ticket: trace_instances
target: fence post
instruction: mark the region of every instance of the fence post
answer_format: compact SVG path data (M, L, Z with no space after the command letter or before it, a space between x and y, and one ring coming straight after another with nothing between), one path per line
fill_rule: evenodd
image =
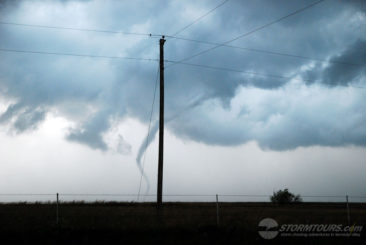
M217 218L216 216L217 220L217 226L218 228L220 224L219 213L219 207L218 198L218 194L216 194L216 214Z
M346 201L347 215L347 219L349 226L350 224L350 215L349 202L348 195L346 195Z
M56 193L56 223L58 226L59 222L59 193Z

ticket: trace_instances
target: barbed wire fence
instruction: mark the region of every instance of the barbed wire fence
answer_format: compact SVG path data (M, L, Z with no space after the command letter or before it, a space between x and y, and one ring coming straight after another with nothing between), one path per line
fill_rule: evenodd
M39 204L47 204L53 206L54 214L54 221L58 226L62 219L70 218L64 213L59 211L73 204L80 205L84 204L89 206L96 205L106 205L110 204L117 205L131 204L135 203L139 205L152 204L156 201L156 194L139 195L144 199L138 199L138 194L94 193L0 193L0 205L6 205ZM167 194L162 197L166 205L177 203L188 203L192 206L204 204L206 209L216 210L210 213L210 220L215 222L218 227L223 217L232 215L230 209L239 207L243 209L257 207L258 216L262 215L265 209L269 207L276 208L276 206L270 206L270 197L273 195L237 194ZM356 195L301 195L302 201L300 205L305 205L320 209L327 209L325 208L335 209L344 214L344 220L351 225L351 207L357 211L357 204L362 204L366 203L366 196ZM295 206L301 208L300 206Z
M96 202L100 201L109 202L155 202L156 194L131 194L109 193L0 193L0 203L28 202L30 203L35 202L39 203L56 201L57 197L64 202L75 202L79 201L88 202ZM163 195L166 202L216 202L216 196L219 196L221 202L270 202L270 198L273 194L218 194L167 194ZM347 202L366 202L366 196L358 195L300 195L303 202ZM146 198L142 200L138 200L138 196Z

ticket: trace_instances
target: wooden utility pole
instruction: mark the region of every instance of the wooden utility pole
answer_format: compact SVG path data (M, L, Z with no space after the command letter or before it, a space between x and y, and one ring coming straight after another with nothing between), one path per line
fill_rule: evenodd
M159 145L158 166L158 176L157 197L157 208L161 208L162 204L162 199L163 177L163 160L164 138L164 46L165 40L163 35L162 37L159 41L160 47L160 102L159 123Z

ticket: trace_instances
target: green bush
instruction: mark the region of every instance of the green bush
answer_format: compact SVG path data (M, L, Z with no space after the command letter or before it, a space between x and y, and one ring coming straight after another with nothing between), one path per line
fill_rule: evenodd
M300 195L295 195L292 193L286 188L286 189L275 192L273 194L270 198L271 202L274 203L284 204L285 203L297 203L302 202L302 197L301 199Z

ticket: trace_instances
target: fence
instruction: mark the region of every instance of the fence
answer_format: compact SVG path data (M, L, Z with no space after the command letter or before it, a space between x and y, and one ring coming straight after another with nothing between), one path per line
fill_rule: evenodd
M122 194L114 193L106 194L88 193L90 194L82 193L16 193L0 193L0 203L21 202L54 202L58 199L63 202L93 202L97 201L106 202L156 202L156 194ZM271 195L239 194L165 194L162 199L166 202L215 202L219 198L221 202L270 202ZM357 202L362 203L366 202L366 196L354 195L301 195L303 202L350 202L348 203Z
M339 220L350 225L357 218L358 214L364 212L366 207L364 204L366 200L366 196L345 196L305 195L301 196L303 200L303 204L292 204L295 206L277 206L270 204L270 195L214 194L213 195L207 194L202 195L196 194L189 195L183 194L168 194L163 196L164 202L168 205L167 218L171 217L185 219L190 216L201 217L192 223L198 223L206 219L208 224L219 226L234 223L241 219L253 219L253 222L267 215L273 215L285 220L292 216L296 216L302 209L306 209L311 213L319 220L324 212L329 212L329 210L340 216ZM103 213L103 206L107 207L113 204L115 207L119 205L122 207L132 203L145 206L150 211L146 211L141 210L136 213L130 209L130 213L125 213L123 216L125 220L142 219L147 219L154 208L154 203L156 199L156 195L117 194L84 194L66 193L44 194L3 194L0 194L0 202L4 204L11 204L18 205L23 202L30 203L44 203L48 204L48 208L45 212L41 212L56 224L65 223L72 223L71 220L76 220L84 211L87 213ZM176 202L189 203L188 206L175 206L173 209L171 205ZM102 219L111 215L110 209L106 208L106 215L95 215ZM118 215L124 211L119 208ZM98 206L97 211L93 211L93 207L96 210L95 206ZM361 221L365 219L366 217L362 217ZM1 205L5 207L10 205Z

